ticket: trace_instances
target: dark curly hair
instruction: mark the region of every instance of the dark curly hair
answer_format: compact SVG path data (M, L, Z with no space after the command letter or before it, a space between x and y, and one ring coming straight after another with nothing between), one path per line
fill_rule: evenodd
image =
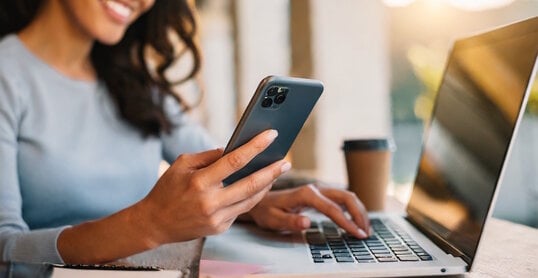
M135 21L127 30L121 41L115 45L106 45L96 42L91 52L91 60L99 79L105 82L109 92L115 101L121 116L129 123L138 129L145 136L153 135L158 136L162 132L169 132L173 126L164 109L164 99L168 96L173 96L186 111L190 108L179 96L172 91L172 86L181 83L194 77L200 69L201 61L201 55L196 38L197 27L194 12L194 7L190 5L189 0L156 0L152 8ZM18 32L29 24L38 12L43 0L1 0L0 5L0 37L10 33ZM193 58L193 65L187 75L174 81L169 81L165 75L168 68L181 56L190 52ZM147 53L150 48L158 61L156 68L152 71L148 64ZM178 54L174 40L178 38L183 42L185 49Z

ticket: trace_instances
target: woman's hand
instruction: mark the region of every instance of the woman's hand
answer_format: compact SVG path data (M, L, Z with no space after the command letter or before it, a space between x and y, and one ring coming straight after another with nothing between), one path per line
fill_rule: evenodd
M366 209L354 193L345 190L326 188L318 188L312 185L306 185L297 188L270 192L248 213L259 226L269 229L299 231L310 227L310 219L298 213L305 207L311 207L316 209L330 218L338 225L349 233L359 238L366 238L370 229L370 225ZM353 219L348 219L344 213L344 207Z
M195 154L181 155L171 166L159 180L152 190L144 199L130 207L98 220L85 222L65 229L59 234L57 246L62 259L67 263L101 263L108 262L150 249L166 243L184 241L212 234L220 233L227 229L239 214L247 212L259 202L270 188L274 180L292 167L288 162L278 161L224 188L221 180L243 167L253 158L269 146L277 136L276 131L269 130L262 133L244 145L222 157L222 150L216 150Z
M278 135L273 129L262 133L244 145L222 157L222 150L214 150L196 154L186 154L179 157L164 174L150 193L138 205L148 221L151 228L151 233L156 245L165 243L189 240L200 237L220 233L228 229L237 216L250 210L260 201L270 188L274 180L292 167L289 163L282 160L276 162L257 172L226 187L223 187L222 180L243 167L252 159L268 147Z

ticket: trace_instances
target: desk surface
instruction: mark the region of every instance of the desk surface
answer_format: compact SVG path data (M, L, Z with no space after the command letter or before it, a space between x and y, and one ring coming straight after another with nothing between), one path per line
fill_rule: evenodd
M498 219L492 218L486 224L483 241L480 245L476 259L477 260L469 277L538 277L538 229L530 228L526 226Z

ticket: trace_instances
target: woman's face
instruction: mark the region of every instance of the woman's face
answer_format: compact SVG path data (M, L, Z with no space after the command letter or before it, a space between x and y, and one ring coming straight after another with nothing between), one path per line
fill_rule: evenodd
M96 40L104 44L114 44L120 41L128 27L132 23L142 14L148 10L153 6L155 0L61 0L62 5L71 21L87 35Z

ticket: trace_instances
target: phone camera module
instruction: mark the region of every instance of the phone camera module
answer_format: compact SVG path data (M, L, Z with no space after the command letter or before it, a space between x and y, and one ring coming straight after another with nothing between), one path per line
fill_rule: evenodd
M267 108L272 106L273 102L274 101L270 98L264 98L264 99L261 104L262 107ZM275 100L276 102L276 99Z

